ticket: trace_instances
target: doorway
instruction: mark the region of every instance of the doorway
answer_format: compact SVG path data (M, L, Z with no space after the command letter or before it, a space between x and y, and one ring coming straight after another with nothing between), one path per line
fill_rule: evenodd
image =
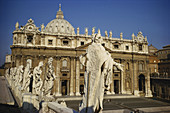
M62 80L61 86L62 85L61 87L62 95L67 95L67 80Z
M139 91L140 91L144 93L145 93L145 77L142 73L140 76L139 74Z
M114 90L115 94L119 94L119 80L114 80Z

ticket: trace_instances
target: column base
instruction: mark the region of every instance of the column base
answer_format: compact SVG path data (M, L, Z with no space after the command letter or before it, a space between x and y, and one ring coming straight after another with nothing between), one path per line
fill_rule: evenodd
M62 94L58 93L56 93L55 96L62 96Z
M135 96L140 96L140 95L138 90L135 90L134 93Z
M148 90L148 94L145 95L145 97L153 97L152 92L151 90Z
M78 92L76 92L76 96L80 96L82 95Z
M111 94L115 94L114 90L113 92L112 90Z
M112 93L109 91L106 92L107 95L111 95Z
M70 96L74 96L74 93L72 92L71 91Z

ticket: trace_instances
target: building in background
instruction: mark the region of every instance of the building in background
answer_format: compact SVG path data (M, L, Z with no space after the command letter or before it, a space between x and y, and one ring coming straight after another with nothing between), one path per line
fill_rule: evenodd
M148 46L149 50L148 48L149 52L149 71L151 76L156 75L154 74L158 75L158 63L160 62L156 53L158 50L157 48L156 48L151 44L152 45Z
M158 50L156 53L160 61L158 64L158 67L159 73L151 76L151 83L153 95L156 97L164 98L170 100L170 69L169 71L170 67L170 45L166 45L168 46L164 46L163 49Z
M88 28L85 29L85 34L79 34L79 28L76 28L76 34L75 29L68 21L64 19L64 16L60 6L59 10L57 13L56 18L49 22L46 27L42 24L40 29L35 25L33 20L29 19L25 26L19 27L18 21L16 24L16 28L13 32L13 43L10 47L12 52L11 55L11 67L17 67L21 65L27 66L26 65L27 58L32 60L32 70L41 60L46 64L49 57L53 57L53 64L56 76L58 77L55 80L53 91L54 94L59 94L55 96L62 96L66 95L73 96L77 96L83 94L84 82L84 76L85 68L80 64L79 57L80 55L84 54L89 44L91 44L91 39L95 32L94 27L92 30L92 34L88 34ZM102 36L103 40L102 44L109 53L111 54L115 61L124 65L124 72L122 72L115 67L113 67L114 69L112 77L112 82L108 94L132 94L138 96L144 96L148 97L152 96L150 88L150 74L148 66L149 55L148 54L148 46L147 37L143 36L142 32L138 32L137 37L133 32L131 40L123 38L123 33L120 33L120 37L112 37L112 32L107 33L105 30L105 36ZM100 30L97 31L100 32Z

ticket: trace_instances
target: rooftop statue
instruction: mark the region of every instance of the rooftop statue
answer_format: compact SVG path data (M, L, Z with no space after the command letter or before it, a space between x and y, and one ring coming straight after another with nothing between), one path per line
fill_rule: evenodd
M102 42L102 38L100 32L100 30L98 30L98 34L95 34L92 40L92 44L88 46L88 47L85 54L80 56L80 61L85 67L86 65L86 70L84 78L85 79L84 92L82 103L80 105L79 109L80 113L96 113L100 112L101 113L103 108L103 102L104 90L107 89L107 90L111 87L109 87L112 81L111 82L112 74L112 69L114 64L118 69L119 69L123 71L122 65L118 63L117 63L112 59L111 54L107 51L105 49L101 44Z

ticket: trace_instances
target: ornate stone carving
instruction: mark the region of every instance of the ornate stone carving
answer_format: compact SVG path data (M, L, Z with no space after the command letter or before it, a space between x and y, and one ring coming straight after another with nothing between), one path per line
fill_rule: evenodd
M48 60L48 65L47 63L48 66L45 73L45 79L43 88L44 94L42 95L50 96L51 94L52 88L53 90L55 76L54 69L53 64L52 66L53 59L51 56Z
M117 63L112 59L111 54L107 51L105 49L101 44L102 40L101 33L100 35L100 30L98 30L98 34L93 37L93 41L91 45L89 45L87 49L86 54L80 56L80 62L84 65L86 66L85 79L84 91L85 93L83 96L83 100L81 104L79 109L82 113L86 112L91 113L97 112L101 112L103 108L103 102L104 90L107 89L108 91L111 81L112 83L112 71L113 65L118 66L116 67L123 71L122 65L118 63Z
M43 82L40 76L42 72L41 68L43 65L43 61L39 62L39 65L38 66L34 68L33 75L33 91L32 89L33 94L40 95L41 87L42 89Z
M30 80L30 79L32 75L31 71L32 61L33 60L29 59L28 58L26 66L24 70L23 80L23 84L21 90L23 90L29 92L30 88L29 90Z

